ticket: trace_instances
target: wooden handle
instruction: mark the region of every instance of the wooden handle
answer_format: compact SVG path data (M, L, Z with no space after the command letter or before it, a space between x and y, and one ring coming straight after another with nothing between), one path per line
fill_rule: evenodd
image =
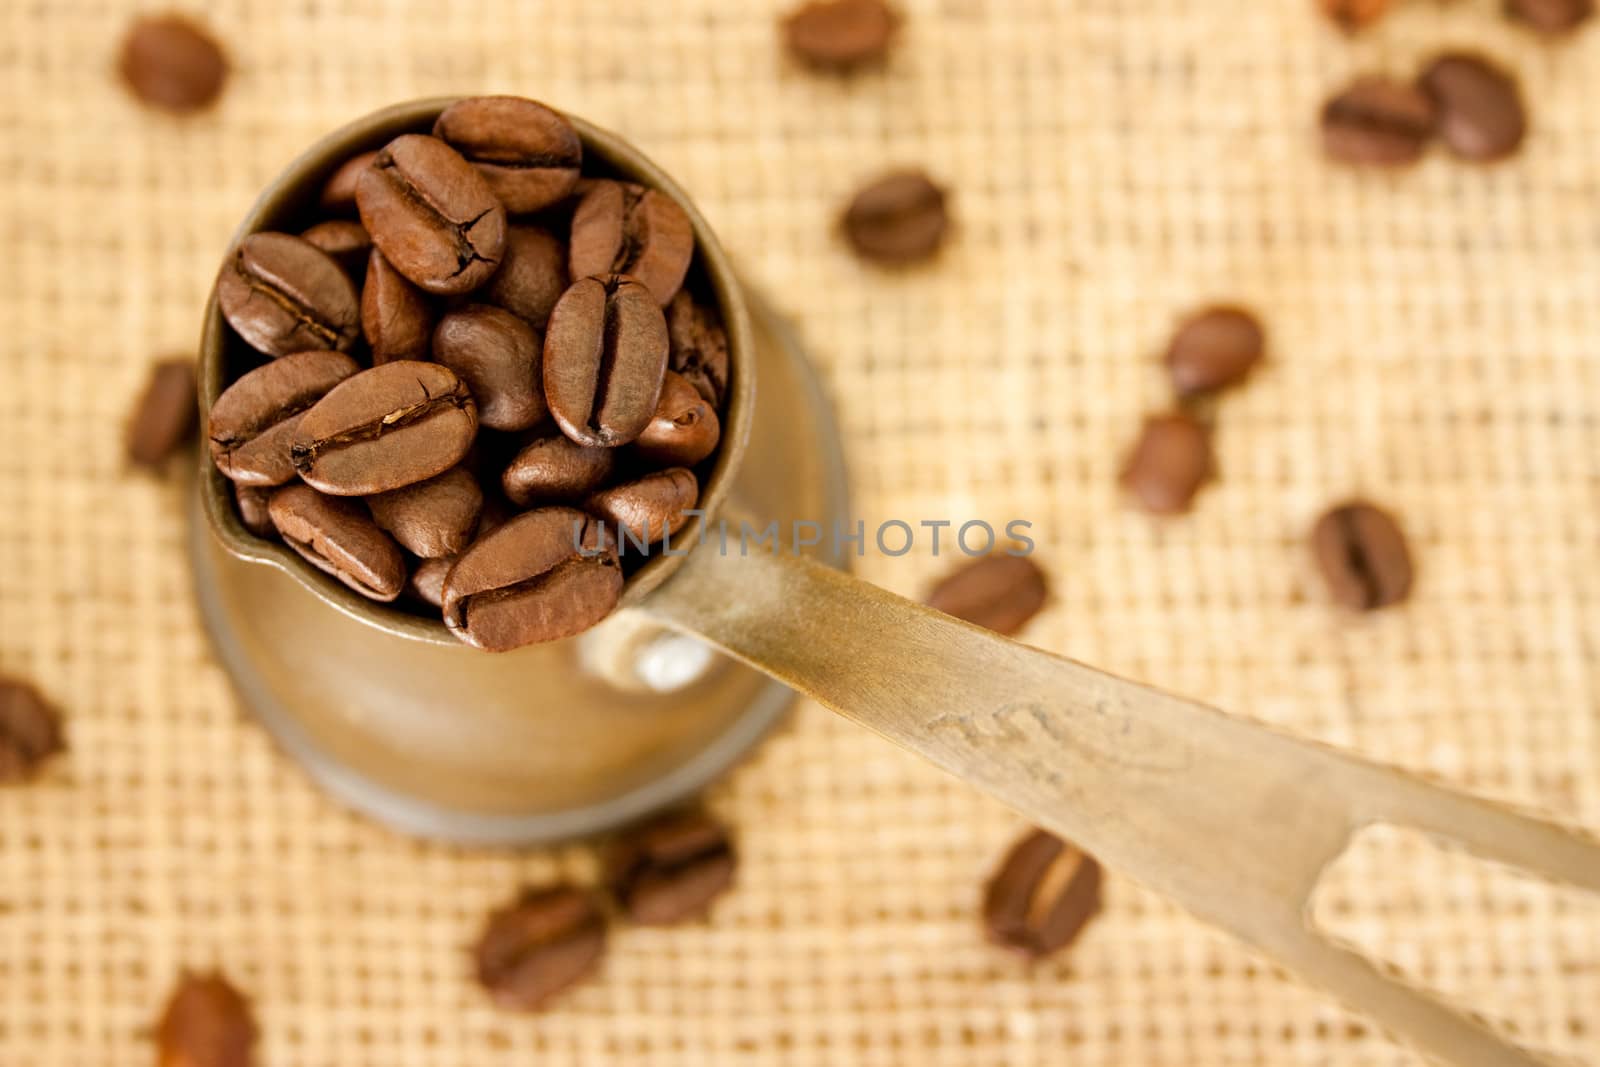
M1375 970L1366 960L1328 943L1310 928L1307 909L1318 879L1361 827L1378 821L1408 825L1451 839L1484 856L1600 892L1600 848L1571 832L1083 665L997 636L809 561L706 544L644 606L665 623L698 634L724 651L951 772L1217 926L1228 930L1426 1051L1466 1067L1535 1067L1548 1062L1504 1043L1484 1027Z

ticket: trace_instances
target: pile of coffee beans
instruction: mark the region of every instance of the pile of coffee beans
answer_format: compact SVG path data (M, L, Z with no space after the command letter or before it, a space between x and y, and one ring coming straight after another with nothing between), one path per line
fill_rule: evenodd
M227 256L216 282L217 305L243 345L231 355L232 381L211 407L208 444L217 471L234 482L240 522L259 536L280 538L311 565L371 599L440 613L451 632L468 644L495 652L569 636L600 622L617 603L626 575L687 523L719 445L731 370L727 339L703 269L695 271L695 237L685 209L665 193L587 168L580 137L565 116L529 99L486 96L459 101L442 112L429 133L407 133L334 169L299 231L251 233Z

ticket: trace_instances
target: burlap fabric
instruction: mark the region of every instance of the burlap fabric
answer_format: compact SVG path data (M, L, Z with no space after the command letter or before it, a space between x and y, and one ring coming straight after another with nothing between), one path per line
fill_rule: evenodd
M114 48L134 2L9 0L0 7L0 670L32 676L69 712L73 753L35 787L0 793L0 1065L46 1067L148 1062L147 1027L180 969L221 965L256 998L266 1065L469 1067L540 1063L1189 1067L1414 1064L1416 1058L1123 878L1109 881L1107 913L1069 956L1029 968L982 944L974 918L981 880L1020 820L814 706L708 798L741 832L741 885L700 928L621 931L601 975L539 1018L497 1015L470 982L466 951L486 910L526 881L592 873L585 848L518 854L417 845L342 812L313 789L240 712L199 630L185 566L180 488L124 473L119 424L151 360L192 349L217 255L254 192L312 138L382 103L424 95L502 90L541 97L626 133L683 180L753 279L798 321L837 404L863 518L1030 518L1056 592L1027 640L1573 821L1600 825L1600 113L1600 27L1555 46L1504 23L1491 0L1414 4L1354 42L1325 26L1308 0L906 0L907 27L887 71L844 80L808 75L781 55L773 27L780 0L574 3L228 2L207 14L238 67L220 109L184 122L135 107L112 76ZM1331 924L1543 1045L1600 1056L1600 906L1392 837L1365 846L1340 869L1323 908ZM1483 47L1521 74L1535 130L1519 160L1484 170L1439 155L1393 177L1334 170L1320 159L1312 119L1324 93L1361 70L1407 71L1442 45ZM1156 357L1178 313L1218 296L1254 304L1271 326L1271 366L1220 407L1220 479L1190 519L1158 523L1119 506L1114 470L1142 414L1169 402ZM1353 491L1373 495L1402 514L1423 569L1410 606L1360 621L1329 610L1303 538L1320 507ZM937 266L900 275L863 268L831 227L844 196L877 169L920 162L952 188L959 230ZM916 595L945 563L920 556L862 561L867 579Z

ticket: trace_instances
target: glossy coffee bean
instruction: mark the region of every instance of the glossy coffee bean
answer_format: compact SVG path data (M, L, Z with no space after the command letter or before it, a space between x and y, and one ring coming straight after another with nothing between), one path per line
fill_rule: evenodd
M447 556L421 560L412 570L407 580L404 592L410 597L435 609L442 609L444 581L459 557Z
M660 817L622 834L609 845L605 859L606 882L613 895L630 920L643 925L669 925L705 916L714 900L732 885L735 869L735 854L727 831L719 822L702 812L681 812Z
M1212 307L1191 315L1177 329L1168 348L1166 363L1174 387L1181 396L1221 389L1239 382L1261 361L1265 346L1265 333L1258 320L1248 311L1235 307Z
M1412 163L1420 159L1435 131L1436 117L1433 102L1415 87L1381 77L1367 77L1358 80L1325 103L1321 118L1321 129L1324 151L1328 157L1340 162L1359 165L1398 166Z
M202 975L185 973L170 996L155 1030L158 1067L252 1067L258 1033L249 1000L220 973Z
M861 257L886 265L904 265L928 259L940 248L949 225L945 192L921 171L909 170L885 175L866 186L855 195L844 216L843 227L850 244Z
M606 938L604 914L592 893L575 887L562 886L525 891L517 900L491 915L474 951L478 981L500 1009L519 1012L536 1010L595 969L603 952Z
M1048 580L1031 558L997 554L968 561L942 579L927 595L925 602L934 609L1006 636L1014 635L1042 609L1048 596Z
M153 367L144 389L127 425L125 439L127 456L133 464L152 468L159 467L191 439L198 417L196 383L193 359L185 358L164 361Z
M466 293L486 282L499 265L505 242L506 212L480 172L444 141L421 135L401 135L380 151L371 167L358 176L357 202L363 224L394 269L428 292L445 295Z
M533 212L562 200L571 192L579 177L583 151L577 132L563 115L535 101L511 96L488 96L464 99L448 107L437 119L433 135L449 144L476 167L508 211L515 213Z
M433 363L398 361L368 369L340 383L303 415L293 438L292 449L296 470L308 484L326 493L338 496L372 495L426 480L458 464L473 444L477 429L477 408L467 388L450 369Z
M285 233L265 232L248 235L225 260L217 281L217 303L228 322L253 348L274 357L312 349L349 350L359 334L358 298L350 278L332 257L304 239Z
M1122 485L1145 510L1155 514L1176 514L1187 510L1197 492L1211 476L1213 468L1209 436L1205 428L1186 414L1175 413L1147 418L1137 443L1125 463L1122 474Z
M512 312L537 329L543 330L557 301L568 285L566 244L541 226L518 225L510 227L500 268L479 295L479 299Z
M634 454L646 463L664 467L692 467L715 451L720 439L720 423L712 405L683 376L667 371L655 414L633 444Z
M606 521L609 531L623 544L654 546L686 525L692 517L684 512L695 507L700 492L694 473L684 468L670 468L591 494L583 503L585 510Z
M399 544L417 556L427 559L454 556L467 546L477 525L484 497L475 477L464 468L456 467L425 481L366 499L376 525L392 535Z
M221 47L207 30L188 18L174 14L141 17L135 21L122 42L119 69L124 82L143 103L175 113L188 113L207 107L218 98L228 75L228 60Z
M1505 9L1510 16L1523 22L1535 29L1548 34L1563 34L1573 31L1593 16L1595 8L1594 0L1506 0Z
M237 513L241 523L248 531L258 537L270 539L277 537L277 530L270 517L269 504L274 487L244 485L234 481L232 485Z
M1098 863L1080 850L1043 830L1036 830L1023 837L1010 850L986 887L982 910L986 933L992 942L1031 958L1041 958L1069 946L1100 910L1102 874Z
M572 221L569 251L570 276L575 279L616 274L630 275L647 288L660 306L665 306L680 289L693 256L695 240L690 220L684 210L667 194L635 184L603 180L592 183L578 205Z
M386 602L397 598L407 577L404 559L398 545L376 525L362 501L324 495L306 485L294 484L278 489L269 500L269 514L286 543L319 570L334 577L351 588L375 600Z
M296 474L292 452L294 436L305 412L337 385L360 371L353 359L338 352L310 351L286 356L248 372L220 395L212 405L209 422L209 443L212 459L220 472L238 484L275 487L291 480Z
M1361 501L1353 501L1331 509L1317 521L1311 537L1316 562L1335 601L1353 611L1371 611L1406 600L1414 581L1414 569L1405 538L1396 520L1380 507Z
M356 187L361 176L376 161L378 154L376 149L352 157L344 162L330 175L319 195L319 206L324 213L332 215L353 215L357 214Z
M1527 132L1527 118L1518 85L1512 76L1481 57L1467 54L1448 54L1435 59L1423 73L1418 84L1432 100L1437 110L1439 135L1456 155L1469 161L1492 162L1512 156L1522 144Z
M782 28L787 48L801 61L820 69L845 70L881 61L886 54L896 31L898 19L885 0L810 0L785 17Z
M697 303L687 290L680 290L667 307L666 316L669 338L669 369L686 379L714 407L720 408L727 393L730 361L727 335L715 311Z
M632 442L649 422L655 411L665 373L669 344L664 316L647 288L629 277L612 276L604 279L584 278L574 283L561 298L551 316L544 341L543 381L546 401L563 433L581 445L614 447Z
M501 485L507 497L521 508L540 504L578 501L601 487L611 475L615 467L617 453L614 449L579 445L560 433L534 440L523 447L503 471Z
M492 429L507 431L525 430L544 420L548 413L542 390L542 346L540 337L524 320L506 310L486 304L473 304L451 312L441 319L434 334L432 349L435 361L454 370L470 390L477 403L479 424Z
M370 253L361 299L361 319L363 332L371 349L373 364L378 365L398 360L426 361L430 358L436 311L428 296L392 267L376 247Z
M301 238L328 254L340 265L354 281L364 277L372 247L370 237L360 223L350 219L332 219L315 224L301 233Z
M0 676L0 785L21 783L34 778L46 762L66 749L60 713L33 685L20 679Z
M1386 14L1391 6L1392 0L1318 0L1319 5L1325 14L1347 32L1361 29L1376 22Z

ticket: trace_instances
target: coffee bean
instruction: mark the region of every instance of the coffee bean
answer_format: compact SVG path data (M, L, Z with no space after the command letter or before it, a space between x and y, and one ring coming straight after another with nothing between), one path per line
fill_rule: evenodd
M352 157L339 166L327 180L319 196L319 206L326 214L353 215L357 212L356 189L360 177L377 160L378 152L373 150Z
M368 597L385 602L394 600L401 591L407 575L404 560L396 543L376 525L362 501L323 495L304 485L295 484L278 489L269 500L269 514L286 543L318 569Z
M896 31L898 19L893 10L882 0L812 0L788 15L782 24L787 47L798 58L816 68L843 70L880 61L886 54Z
M257 1032L250 1005L244 996L220 974L201 975L185 974L170 997L156 1030L159 1067L251 1067Z
M1208 432L1188 415L1175 413L1147 418L1137 444L1128 457L1122 473L1122 484L1146 511L1157 514L1173 514L1186 511L1200 488L1211 476L1213 467Z
M680 289L694 253L694 236L690 220L682 208L668 194L631 183L598 180L589 187L573 215L569 252L570 274L575 279L616 274L630 275L647 288L663 308Z
M447 108L439 117L432 132L475 165L510 213L535 212L566 197L579 179L583 148L576 131L563 115L535 101L511 96L486 96L461 100Z
M1258 320L1248 311L1234 307L1212 307L1190 316L1179 326L1169 346L1166 362L1173 385L1180 395L1189 395L1219 389L1236 383L1245 377L1262 358L1265 344L1264 332Z
M363 371L332 389L302 417L291 444L296 470L309 485L335 496L373 495L426 480L459 463L473 443L477 429L477 408L469 391L453 371L438 364L399 360Z
M425 559L456 555L466 547L477 525L484 497L474 476L462 467L455 467L429 480L368 498L367 503L378 526L392 535L404 548Z
M594 970L604 949L606 933L603 913L591 894L575 887L560 886L526 891L514 902L491 915L475 949L477 978L498 1007L512 1011L531 1011L543 1007L549 1000Z
M187 18L171 14L143 17L136 20L122 42L119 67L122 78L138 98L146 104L176 113L192 112L212 104L219 96L228 74L227 57L215 39L203 28Z
M542 340L524 320L506 310L486 304L472 304L447 314L439 323L433 337L433 356L439 363L453 369L466 384L477 403L479 424L492 429L507 431L525 430L544 420L548 414L542 390Z
M668 370L654 416L633 444L634 452L639 458L652 465L692 467L714 452L720 439L720 423L713 407L685 378Z
M635 279L612 275L606 279L584 278L574 283L561 298L551 316L544 342L543 382L547 404L564 434L581 445L614 447L632 442L653 417L663 382L669 347L665 318L649 291Z
M969 561L940 581L928 594L925 601L929 607L1006 636L1015 634L1040 611L1048 597L1048 579L1031 558L997 554Z
M457 560L455 555L421 560L412 570L405 587L406 594L436 609L442 609L443 586L449 572Z
M372 249L370 237L358 221L344 219L331 219L316 224L301 232L300 237L328 254L357 282L364 277L368 259Z
M679 467L660 471L592 494L583 503L585 510L607 521L612 532L622 531L617 540L627 539L637 546L657 544L686 525L692 517L684 512L694 507L698 499L698 483L692 471Z
M1392 0L1318 0L1319 5L1325 14L1347 31L1354 31L1365 27L1375 22L1388 12Z
M262 538L275 538L277 533L269 512L269 503L272 492L271 487L245 485L236 482L232 483L237 511L241 522L250 533Z
M190 359L182 358L162 362L153 367L144 390L127 426L126 448L129 461L142 466L159 467L192 437L198 415L194 362Z
M577 501L601 487L613 472L617 453L613 449L579 445L560 434L533 440L520 450L503 472L501 484L506 496L521 508L544 503Z
M631 920L644 925L668 925L704 916L713 902L732 884L735 868L735 855L725 827L704 813L686 812L662 816L617 838L609 845L605 861L606 881L615 898Z
M1360 79L1327 101L1322 112L1321 127L1324 152L1335 161L1354 164L1389 166L1411 164L1421 157L1434 132L1436 118L1432 101L1414 87L1381 77L1366 77Z
M686 379L712 406L720 408L726 393L729 370L728 338L713 308L701 307L686 290L680 290L667 307L666 316L669 338L669 368Z
M450 572L443 589L442 610L447 627L466 643L493 652L571 636L589 628L610 613L620 596L623 580L615 543L594 519L570 508L554 507L523 513L475 541Z
M226 319L247 342L260 351L274 357L311 349L349 350L359 335L359 311L355 289L348 275L329 255L305 240L289 234L266 232L247 236L225 262L217 280L217 300Z
M1369 611L1396 604L1407 598L1413 583L1414 570L1404 535L1393 517L1377 506L1361 501L1354 501L1331 509L1318 520L1313 529L1312 544L1317 563L1335 601L1356 611Z
M372 351L374 366L398 360L426 361L430 359L436 312L427 295L392 267L377 248L370 251L365 281L361 295L361 319L363 332Z
M861 189L853 199L844 216L844 231L851 245L861 257L886 265L904 265L927 259L939 249L948 228L946 192L920 171L910 170L887 174Z
M1466 160L1486 162L1499 160L1514 154L1526 136L1527 122L1520 91L1513 77L1481 57L1464 54L1448 54L1435 59L1422 74L1419 85L1432 98L1438 113L1438 126L1441 137L1456 155Z
M32 779L47 760L65 750L66 746L59 712L30 684L19 679L0 677L0 784L14 784Z
M498 266L505 242L506 211L480 172L442 140L422 135L402 135L380 151L372 166L361 173L357 182L357 201L361 219L377 247L400 273L428 292L445 295L466 293L487 281Z
M540 227L519 225L510 227L500 268L481 292L481 300L513 312L537 329L543 329L556 303L568 284L566 245L562 240Z
M1031 958L1041 958L1070 945L1101 908L1101 868L1093 858L1044 830L1032 831L1013 846L987 885L983 903L983 919L990 941Z
M1566 33L1573 30L1593 16L1595 7L1594 0L1506 0L1505 7L1509 15L1544 33L1555 34Z
M355 362L344 354L326 351L309 351L285 356L248 372L220 395L210 408L209 442L212 459L220 473L242 485L275 486L289 482L296 474L291 447L302 415L338 384L360 371Z

